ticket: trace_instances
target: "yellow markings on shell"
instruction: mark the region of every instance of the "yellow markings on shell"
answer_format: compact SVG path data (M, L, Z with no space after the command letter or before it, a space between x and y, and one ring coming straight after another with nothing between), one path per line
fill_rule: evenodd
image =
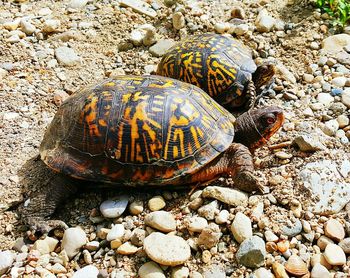
M114 82L109 82L105 84L105 86L112 87L116 85L116 83Z
M199 142L196 130L194 126L191 126L190 130L192 135L192 137L195 143L196 148L199 149L200 147L200 142Z
M99 124L100 125L104 127L108 126L107 125L107 122L105 120L101 119L100 118L98 122Z
M200 130L202 129L197 126L196 129L199 136L203 138L203 134L204 135L202 130Z
M122 102L124 103L128 102L131 96L131 95L129 92L128 94L124 94L122 97Z
M170 80L162 84L151 83L148 87L153 88L166 88L174 86L174 85L173 81Z
M96 136L100 137L101 135L98 129L96 121L97 115L97 109L98 97L94 95L90 95L88 98L90 101L91 102L87 104L84 109L87 114L85 116L85 121L87 124L89 129L89 133L91 137Z
M176 158L177 158L179 153L178 148L179 147L175 146L173 148L173 157Z
M141 154L140 155L141 151L141 147L140 144L136 144L136 161L142 163L143 163L143 158Z
M184 139L184 134L182 129L178 128L176 130L175 128L174 135L174 141L179 141L179 144L182 158L183 157L185 157Z
M135 101L142 100L146 100L150 97L147 95L143 95L141 91L138 92L137 92L133 95L133 99L131 100Z
M152 128L146 123L143 124L143 129L148 133L153 143L156 139L156 133L153 129L152 131Z
M152 111L156 112L160 112L163 110L161 108L153 107L152 106Z

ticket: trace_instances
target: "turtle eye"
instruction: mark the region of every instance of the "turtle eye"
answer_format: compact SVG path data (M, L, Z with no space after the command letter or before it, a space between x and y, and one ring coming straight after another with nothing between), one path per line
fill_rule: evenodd
M267 117L266 121L267 123L267 124L271 125L271 124L275 123L275 118L273 117Z

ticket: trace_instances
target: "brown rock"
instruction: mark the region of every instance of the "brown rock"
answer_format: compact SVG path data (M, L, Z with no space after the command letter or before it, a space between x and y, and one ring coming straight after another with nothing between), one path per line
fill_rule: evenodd
M338 242L345 238L345 231L342 224L337 220L335 219L331 219L327 221L324 226L325 235L334 240Z

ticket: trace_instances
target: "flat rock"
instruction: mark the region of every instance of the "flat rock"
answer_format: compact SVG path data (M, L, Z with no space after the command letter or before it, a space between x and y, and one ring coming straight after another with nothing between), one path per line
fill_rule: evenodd
M274 278L274 276L271 272L271 271L266 269L262 267L254 271L254 278Z
M309 207L312 212L318 214L333 214L339 212L350 200L350 183L344 180L350 178L350 162L347 158L347 154L345 152L342 156L343 160L337 163L330 160L322 160L306 164L300 172L299 177L303 183L305 188L306 188L312 192L312 196L317 197L319 201L316 204Z
M161 196L155 196L148 201L148 206L151 211L158 211L164 208L166 205L164 198Z
M149 4L143 1L139 0L122 0L118 3L122 6L124 6L129 7L138 12L142 14L144 14L153 18L157 17L157 13L154 9L153 10Z
M344 252L341 247L335 244L328 244L325 249L324 254L326 261L331 265L344 265L346 262L346 256Z
M265 244L264 240L257 236L252 236L252 237L243 241L240 246L236 254L236 257L239 263L247 267L250 267L255 268L263 265L264 264L264 260L266 255Z
M81 9L85 7L88 2L88 0L71 0L68 6L73 9Z
M197 243L198 245L203 246L208 249L209 249L217 245L222 234L218 225L214 223L210 223L209 225L204 228L198 238Z
M240 243L246 239L250 238L253 235L251 222L249 218L244 214L240 212L238 212L235 217L233 222L232 223L231 227L231 231L235 239L238 243Z
M345 231L343 226L338 220L334 219L331 219L327 221L324 226L325 235L334 240L338 242L345 238Z
M248 194L245 193L239 190L234 189L225 187L215 186L208 186L203 190L202 195L202 197L207 198L211 198L216 199L226 204L233 206L246 206L248 202Z
M117 252L118 254L127 255L131 255L137 252L140 249L136 246L135 246L129 242L126 242L124 243L118 247Z
M80 249L87 241L86 235L84 231L80 228L76 227L74 228L70 228L66 230L65 230L62 241L61 246L66 252L69 258L75 257L74 256L78 253Z
M175 45L175 41L170 39L163 39L161 40L160 40L155 44L149 48L149 52L153 55L157 57L160 57L164 55L171 47Z
M219 212L218 207L218 201L216 200L211 202L210 203L200 207L198 210L198 214L203 217L207 219L208 220L214 220L216 214ZM199 199L198 197L197 199Z
M288 68L286 68L283 64L279 63L276 66L277 71L281 76L282 79L287 81L292 84L294 84L296 83L296 79L293 73L290 72Z
M350 108L350 89L346 89L341 96L341 100L344 105L349 108Z
M156 211L151 213L150 213L145 216L145 224L153 228L163 232L170 232L175 230L176 228L176 222L173 215L169 212L163 211Z
M205 218L197 216L195 216L190 218L186 221L187 223L187 227L189 231L194 232L201 232L208 224L208 222Z
M292 237L297 235L301 233L302 229L302 224L300 220L299 219L295 219L297 220L293 223L292 222L292 226L286 225L286 224L282 226L281 231L282 234L288 236L288 237Z
M321 137L316 134L303 134L294 138L293 143L297 145L301 151L306 152L312 152L326 149L326 147L321 143L320 138Z
M312 269L311 274L311 278L330 278L331 276L327 268L319 263L316 263Z
M331 36L330 36L323 40L322 43L322 49L327 52L334 53L340 51L346 46L350 44L350 35L346 34L339 34Z
M147 262L141 266L138 272L139 277L142 278L166 278L166 277L163 272L163 271L159 265L154 262Z
M203 273L203 278L226 278L226 274L224 269L221 267L217 265L213 265L208 269L206 269Z
M145 238L144 243L144 249L147 255L154 261L160 264L165 265L172 266L181 265L189 259L191 255L190 247L185 240L181 237L173 235L166 235L158 232L154 232Z
M97 278L99 273L99 271L96 267L92 265L88 265L80 269L73 274L73 278Z
M63 65L66 66L73 66L79 63L81 59L80 58L75 52L73 49L68 47L62 46L63 47L56 48L55 51L55 56L58 62Z
M189 275L189 268L188 268L184 266L179 266L174 268L173 267L171 274L171 278L187 278Z
M0 252L0 275L2 275L6 273L7 271L11 266L15 259L15 256L11 251L8 250Z
M107 218L116 218L120 216L125 210L128 204L128 197L126 196L121 196L112 200L107 200L101 203L100 208L100 210L103 216Z
M269 15L267 10L266 9L262 9L259 13L255 22L255 25L258 31L261 32L267 32L271 31L274 25L276 20L271 16Z
M350 237L346 238L345 238L341 241L340 241L338 245L341 247L346 254L350 254Z
M123 236L125 232L125 230L123 224L114 224L111 229L108 233L106 237L107 241L111 241L117 239L121 239Z

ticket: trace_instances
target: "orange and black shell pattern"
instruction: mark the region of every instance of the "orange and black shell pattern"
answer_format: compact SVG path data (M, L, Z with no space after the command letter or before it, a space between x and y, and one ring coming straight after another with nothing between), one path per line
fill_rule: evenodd
M252 78L252 74L256 71L257 67L252 57L251 50L239 41L230 36L208 33L206 34L196 35L182 41L168 50L166 54L162 57L157 69L157 74L163 76L174 78L197 86L205 91L219 103L225 107L228 103L232 108L232 102L237 103L237 107L243 105L245 101L239 101L246 98L246 91L248 83Z
M46 132L40 147L41 158L49 167L57 171L79 179L134 186L139 185L154 185L175 184L183 181L225 151L233 141L235 118L200 89L194 86L174 79L156 76L121 76L114 79L106 80L74 94L61 105Z

